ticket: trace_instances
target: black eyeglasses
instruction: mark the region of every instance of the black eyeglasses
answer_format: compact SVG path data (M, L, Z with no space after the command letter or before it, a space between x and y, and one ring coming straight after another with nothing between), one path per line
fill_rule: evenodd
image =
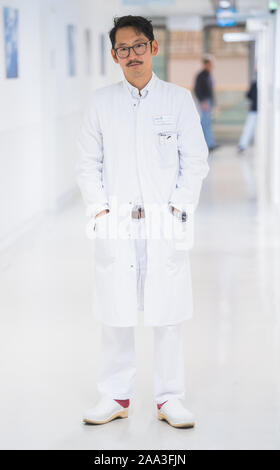
M132 48L136 55L144 55L147 49L147 45L153 40L150 40L144 43L140 43L133 46L128 46L120 47L116 49L114 49L116 53L119 58L125 58L129 57L130 53L130 48L131 50Z

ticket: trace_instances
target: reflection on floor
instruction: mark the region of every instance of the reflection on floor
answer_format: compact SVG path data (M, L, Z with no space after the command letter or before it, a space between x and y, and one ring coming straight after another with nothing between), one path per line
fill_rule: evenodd
M193 429L176 429L157 419L153 396L152 330L141 325L136 329L137 367L136 395L129 418L98 426L82 425L81 418L83 410L94 404L98 396L95 389L96 366L98 361L100 334L99 326L93 323L90 312L91 266L91 246L84 233L84 210L80 201L58 216L51 218L29 241L24 250L2 263L0 275L1 297L1 371L2 381L0 407L1 415L0 436L1 448L8 449L273 449L280 449L280 349L279 345L280 333L280 232L279 219L271 212L260 214L253 196L247 189L243 170L244 164L236 155L234 149L223 147L209 157L210 173L204 184L196 217L196 233L195 246L191 253L195 313L193 319L184 324L185 346L186 394L185 404L197 415L197 426Z

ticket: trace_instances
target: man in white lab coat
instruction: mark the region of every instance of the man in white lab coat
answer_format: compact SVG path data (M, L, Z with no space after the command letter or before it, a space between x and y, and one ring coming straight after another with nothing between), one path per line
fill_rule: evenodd
M190 92L184 88L161 80L152 70L152 58L158 53L158 44L154 37L151 21L143 17L130 15L114 19L114 26L110 32L112 59L123 68L124 79L117 83L97 89L93 93L78 136L77 179L89 217L88 236L94 239L93 314L95 319L101 322L102 330L98 385L101 396L97 404L84 413L83 422L88 423L105 423L117 417L127 417L131 398L134 396L135 364L134 328L137 323L137 310L143 310L144 325L154 327L154 396L157 407L157 417L176 427L194 427L194 415L184 407L181 400L185 397L182 322L192 316L192 290L188 250L191 244L193 214L197 206L202 182L209 170L207 162L208 150L203 134L199 117Z

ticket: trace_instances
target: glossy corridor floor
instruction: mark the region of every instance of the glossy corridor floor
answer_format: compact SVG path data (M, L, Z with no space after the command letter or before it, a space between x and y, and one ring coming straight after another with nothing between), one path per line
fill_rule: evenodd
M95 387L96 368L99 357L100 328L91 320L90 305L90 242L84 238L84 209L80 199L58 215L50 218L17 248L1 257L0 285L1 291L1 338L0 439L2 449L250 449L280 449L280 232L279 221L272 211L259 215L252 193L253 150L245 159L239 160L233 148L223 147L209 158L210 172L204 184L196 217L196 241L191 257L195 313L193 319L184 323L186 386L185 405L198 417L195 429L177 429L156 418L156 410L153 400L153 355L152 330L140 324L136 330L137 368L136 395L129 418L97 426L82 425L81 418L83 410L93 405L98 396Z

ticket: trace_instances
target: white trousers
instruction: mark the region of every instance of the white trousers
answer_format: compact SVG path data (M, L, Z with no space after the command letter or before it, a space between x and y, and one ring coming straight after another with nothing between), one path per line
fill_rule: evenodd
M115 399L130 399L134 397L134 390L136 370L135 333L134 327L115 327L101 324L101 350L98 374L97 387L100 393ZM182 323L172 325L152 327L154 332L154 398L156 403L160 403L172 397L185 398L184 375L184 356L182 332ZM146 239L140 237L145 229L145 219L133 219L135 234L139 236L135 238L135 245L137 265L137 279L138 309L143 310L144 294L144 286L146 274Z
M247 116L246 120L244 124L241 136L239 142L239 146L244 149L248 149L247 148L251 142L254 136L256 126L257 118L257 112L255 111L250 111Z
M136 371L135 334L134 327L115 327L102 324L101 337L101 350L99 366L97 387L100 393L115 399L130 399L134 397L135 390L134 390ZM154 332L154 396L156 403L160 403L172 397L185 398L184 379L184 357L182 331L182 324L175 324L166 326L152 327Z

